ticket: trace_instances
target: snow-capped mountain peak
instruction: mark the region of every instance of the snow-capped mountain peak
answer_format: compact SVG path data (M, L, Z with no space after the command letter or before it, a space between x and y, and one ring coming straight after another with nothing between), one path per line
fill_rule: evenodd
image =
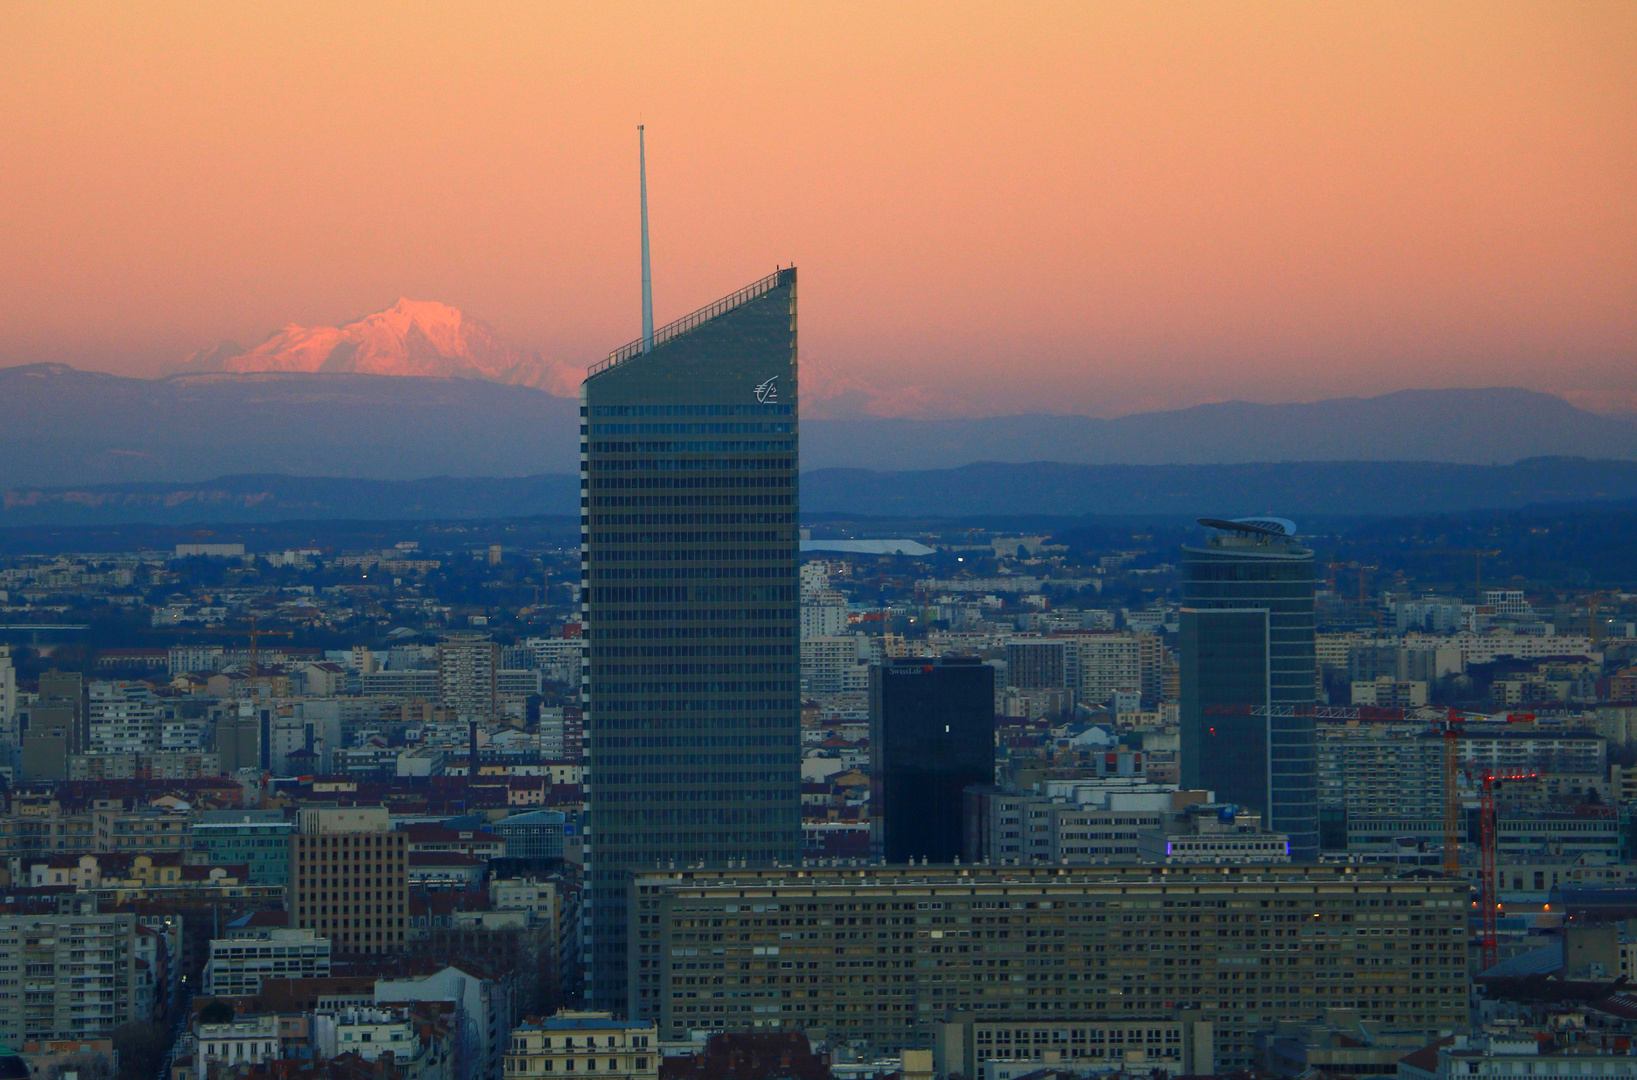
M500 339L491 326L448 305L433 301L416 301L401 297L391 307L340 327L287 325L249 351L227 342L189 355L178 370L189 372L346 372L398 376L470 378L539 388L560 396L573 396L585 372L582 367L517 350Z

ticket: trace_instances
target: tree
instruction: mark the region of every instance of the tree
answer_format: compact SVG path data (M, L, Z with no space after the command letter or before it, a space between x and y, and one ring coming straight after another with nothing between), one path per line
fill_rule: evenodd
M235 1011L229 1003L218 999L209 1002L203 1006L199 1014L200 1023L216 1024L229 1023L235 1018Z
M150 1080L161 1065L168 1046L168 1032L154 1024L131 1022L119 1026L112 1032L111 1039L118 1057L120 1080Z

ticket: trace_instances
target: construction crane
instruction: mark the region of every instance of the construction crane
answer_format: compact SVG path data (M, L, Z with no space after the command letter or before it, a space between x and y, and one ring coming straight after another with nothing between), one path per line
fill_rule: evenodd
M1587 599L1588 615L1588 634L1594 650L1601 639L1603 626L1598 617L1598 613L1603 601L1608 594L1600 591L1590 594Z
M1496 829L1494 792L1499 780L1490 772L1485 769L1480 788L1481 875L1480 902L1482 909L1482 971L1488 971L1498 963L1498 942L1496 918Z
M1480 829L1481 868L1480 903L1483 909L1481 946L1483 958L1483 971L1493 968L1498 961L1498 945L1497 918L1501 905L1497 897L1498 885L1496 870L1497 848L1497 825L1495 793L1504 781L1534 779L1538 774L1525 773L1498 775L1485 767L1480 785Z
M293 639L294 632L261 630L257 628L255 617L251 615L250 620L250 628L246 633L251 642L250 663L250 677L254 678L259 675L259 638L266 636L280 636Z
M1459 754L1459 741L1462 719L1452 708L1444 722L1444 774L1445 796L1443 827L1443 873L1453 877L1459 873L1459 826L1460 804L1458 780Z

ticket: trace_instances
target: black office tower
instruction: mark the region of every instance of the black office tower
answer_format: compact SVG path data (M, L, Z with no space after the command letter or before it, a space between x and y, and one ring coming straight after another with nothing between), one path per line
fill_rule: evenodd
M796 271L788 268L652 334L651 343L634 342L593 368L582 388L582 603L589 658L583 675L590 817L585 859L590 888L584 937L588 996L596 1008L654 1016L656 1002L628 999L629 973L658 960L627 952L629 872L668 866L795 863L800 857L797 539L797 388Z
M1205 545L1185 545L1182 564L1183 609L1180 614L1180 762L1183 787L1212 789L1219 800L1259 809L1271 828L1288 833L1294 862L1318 862L1318 813L1315 732L1310 708L1315 700L1314 560L1312 551L1296 543L1294 525L1280 518L1200 520L1215 531Z
M890 863L921 861L950 864L961 855L963 843L963 793L968 786L995 783L994 668L975 659L950 658L934 661L918 658L893 660L870 670L871 827L872 852Z

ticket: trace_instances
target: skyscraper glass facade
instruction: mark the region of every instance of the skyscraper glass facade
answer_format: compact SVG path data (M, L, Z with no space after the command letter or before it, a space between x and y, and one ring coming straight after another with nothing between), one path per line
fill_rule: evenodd
M951 863L960 857L963 846L963 794L968 785L993 785L995 778L994 668L975 659L949 658L937 661L922 659L892 660L870 671L871 828L873 853L892 863L926 860L935 863Z
M1311 706L1315 699L1315 585L1313 553L1290 536L1261 531L1222 529L1205 544L1184 546L1180 722L1183 783L1204 786L1206 776L1223 782L1217 797L1259 805L1234 794L1265 790L1264 810L1271 828L1289 833L1293 861L1318 861L1317 773L1314 722L1311 715L1280 715L1280 706ZM1251 762L1264 763L1261 782L1249 775ZM1262 716L1248 710L1265 705Z
M590 816L585 858L590 890L585 938L588 995L596 1007L650 1016L657 1003L626 995L632 973L658 961L626 949L630 872L666 867L787 864L800 859L796 272L788 268L655 333L651 350L634 342L594 368L582 387L582 606L589 652L583 674Z

